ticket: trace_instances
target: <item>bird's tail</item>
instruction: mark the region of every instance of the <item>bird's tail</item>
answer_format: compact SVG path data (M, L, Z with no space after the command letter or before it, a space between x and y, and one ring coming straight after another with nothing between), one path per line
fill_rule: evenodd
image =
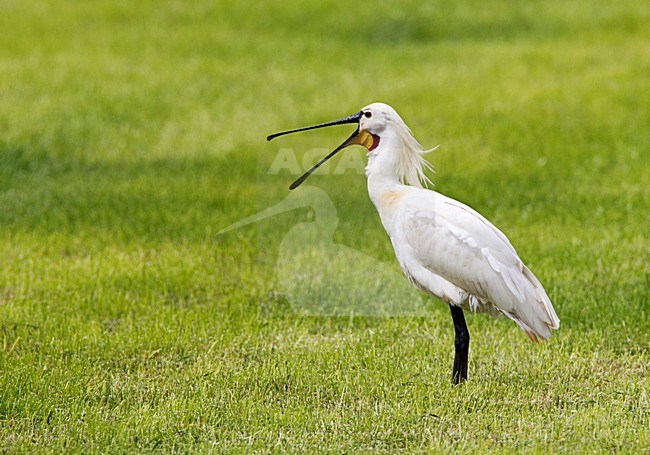
M530 270L524 264L522 271L530 286L524 294L529 305L526 306L533 311L527 311L522 314L513 315L507 314L505 315L518 324L521 328L533 342L538 342L540 338L544 340L548 339L551 334L551 330L555 330L559 328L560 321L546 292L540 282Z

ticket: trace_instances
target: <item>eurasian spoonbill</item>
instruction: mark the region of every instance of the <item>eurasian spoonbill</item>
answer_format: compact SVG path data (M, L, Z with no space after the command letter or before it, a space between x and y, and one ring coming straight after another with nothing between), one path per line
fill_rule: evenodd
M357 124L357 128L348 138L291 185L289 189L295 189L318 167L345 147L356 144L364 146L369 151L366 172L369 195L378 212L383 226L391 240L398 262L409 281L418 289L440 299L450 306L455 330L455 354L452 377L454 384L466 380L470 337L462 309L505 316L513 321L535 342L549 337L552 329L559 329L559 319L542 285L522 261L505 235L484 217L467 205L425 188L429 181L424 172L431 165L423 158L424 151L402 119L392 107L382 103L373 103L342 119L273 134L267 137L268 141L283 134L342 124Z

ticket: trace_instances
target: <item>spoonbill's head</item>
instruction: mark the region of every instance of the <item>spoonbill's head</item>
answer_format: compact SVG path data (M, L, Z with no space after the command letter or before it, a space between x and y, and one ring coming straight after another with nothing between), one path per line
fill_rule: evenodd
M396 111L390 106L384 103L375 102L364 107L359 112L340 119L311 126L294 129L273 134L266 137L269 141L279 136L292 133L342 124L357 124L356 130L341 144L304 174L291 185L289 189L294 189L298 186L321 165L341 150L352 145L362 145L372 154L383 141L392 141L398 150L417 155L418 159L423 150L413 137L409 129ZM418 171L416 181L424 173Z
M373 103L361 109L361 117L359 123L359 135L371 136L372 140L369 147L365 147L370 151L374 150L379 144L382 138L389 134L396 134L396 130L404 128L408 129L396 111L389 105L382 103Z

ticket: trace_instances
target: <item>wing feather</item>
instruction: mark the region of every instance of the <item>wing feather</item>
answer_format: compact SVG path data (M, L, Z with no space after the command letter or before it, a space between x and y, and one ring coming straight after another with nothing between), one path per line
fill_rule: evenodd
M468 300L475 298L474 304L469 306L476 308L476 302L493 305L502 313L519 324L533 339L536 335L545 339L550 335L551 329L559 328L559 320L547 295L539 281L522 262L511 243L503 233L476 211L461 203L433 191L420 189L409 193L402 203L395 219L396 252L400 244L409 249L422 267L466 292Z

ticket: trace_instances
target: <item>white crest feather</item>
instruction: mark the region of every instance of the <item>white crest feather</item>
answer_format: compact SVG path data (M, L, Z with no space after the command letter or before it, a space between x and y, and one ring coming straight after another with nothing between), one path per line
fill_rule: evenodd
M425 175L425 169L435 173L433 166L425 159L423 155L437 149L438 146L428 150L423 150L421 146L414 136L409 128L398 115L393 120L400 124L398 128L395 129L401 140L402 148L401 153L397 153L397 168L398 178L402 183L421 188L430 185L434 186L432 181Z

